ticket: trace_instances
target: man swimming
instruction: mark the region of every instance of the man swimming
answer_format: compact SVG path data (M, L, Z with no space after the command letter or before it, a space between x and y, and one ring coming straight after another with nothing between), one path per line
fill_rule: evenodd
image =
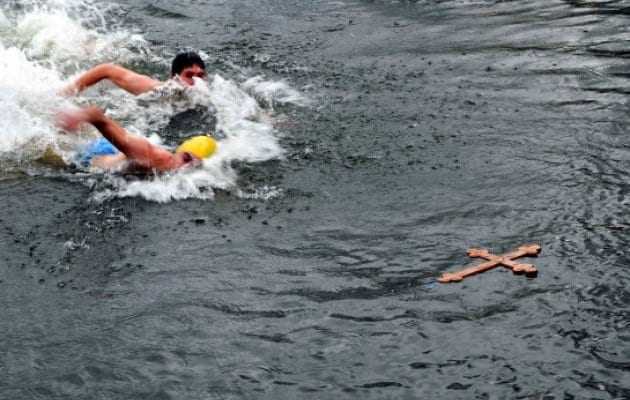
M216 142L208 136L196 136L183 142L174 153L152 143L144 137L131 134L115 122L106 116L102 110L97 107L92 106L76 110L58 112L57 123L62 129L73 132L77 130L84 123L88 123L94 126L103 136L107 141L101 141L92 144L82 159L91 165L106 170L120 170L140 172L164 172L201 165L201 160L213 154L216 148Z
M98 65L83 73L73 82L60 92L66 95L71 95L79 93L89 87L103 80L109 80L117 86L132 94L137 95L148 92L157 88L165 83L144 75L140 74L115 64L109 63ZM173 59L171 69L171 79L181 82L185 86L194 86L194 78L204 79L206 77L205 64L199 55L194 52L184 52L179 54Z

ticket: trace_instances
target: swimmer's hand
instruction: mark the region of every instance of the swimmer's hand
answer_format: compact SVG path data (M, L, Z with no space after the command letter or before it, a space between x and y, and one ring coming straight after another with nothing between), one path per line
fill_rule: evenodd
M95 107L87 107L89 108L77 109L68 109L59 111L56 116L56 125L63 130L70 132L76 132L83 123L92 123L96 115L94 114L102 115L101 111Z
M74 96L79 93L79 90L75 82L71 82L73 83L68 84L62 88L57 92L57 95L63 97L70 97Z

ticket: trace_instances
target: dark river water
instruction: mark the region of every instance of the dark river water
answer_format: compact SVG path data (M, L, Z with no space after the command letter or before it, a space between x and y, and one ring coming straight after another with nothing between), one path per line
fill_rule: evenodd
M0 180L0 399L630 399L630 277L629 264L630 146L627 96L630 92L630 1L515 1L121 0L120 25L140 31L155 49L196 48L212 56L207 68L235 74L236 69L286 81L313 100L310 106L280 106L283 158L262 163L239 163L239 188L265 184L282 189L282 195L267 200L249 199L219 190L214 200L186 200L157 203L137 197L90 201L90 187L62 177L28 174ZM454 284L437 284L439 274L469 264L468 247L486 247L499 254L530 242L543 246L537 259L538 277L532 280L499 268Z

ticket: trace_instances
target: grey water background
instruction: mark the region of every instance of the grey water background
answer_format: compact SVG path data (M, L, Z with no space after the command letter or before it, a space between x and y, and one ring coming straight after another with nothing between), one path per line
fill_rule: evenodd
M267 201L242 199L220 191L214 201L181 201L159 204L134 198L92 203L86 186L57 177L21 176L0 181L0 399L257 399L334 398L583 399L630 399L630 297L627 246L630 241L627 213L630 171L628 104L629 2L620 1L467 1L121 0L123 23L138 29L156 46L200 48L213 56L209 67L229 71L233 65L291 83L317 101L310 107L284 106L283 145L289 152L284 160L239 166L241 187L276 184L285 194ZM500 253L529 242L542 244L538 279L529 279L498 269L456 284L436 284L438 275L469 263L465 249L481 245Z

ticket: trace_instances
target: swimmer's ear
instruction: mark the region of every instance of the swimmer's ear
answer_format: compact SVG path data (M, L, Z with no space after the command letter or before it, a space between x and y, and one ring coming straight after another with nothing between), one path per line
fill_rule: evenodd
M187 164L192 162L196 159L188 152L183 152L182 154L182 158L183 162Z
M179 152L181 159L180 157L181 162L180 166L185 167L195 167L201 164L201 160L200 160L192 154L189 152Z

